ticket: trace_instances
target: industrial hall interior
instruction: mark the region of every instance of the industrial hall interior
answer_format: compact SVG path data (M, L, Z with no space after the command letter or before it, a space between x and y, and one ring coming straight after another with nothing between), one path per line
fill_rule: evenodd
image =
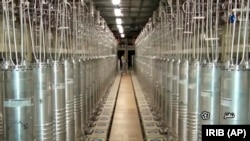
M220 135L216 130L202 130L213 125L250 125L250 4L250 0L0 0L0 141L207 141L205 136Z

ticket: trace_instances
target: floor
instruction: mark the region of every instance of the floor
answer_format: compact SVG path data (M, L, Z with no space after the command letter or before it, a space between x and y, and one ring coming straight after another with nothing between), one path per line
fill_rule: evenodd
M121 82L118 95L113 121L111 129L110 137L109 141L143 141L143 137L141 128L140 123L137 106L136 105L135 94L133 90L132 80L131 79L131 75L123 73L122 76Z

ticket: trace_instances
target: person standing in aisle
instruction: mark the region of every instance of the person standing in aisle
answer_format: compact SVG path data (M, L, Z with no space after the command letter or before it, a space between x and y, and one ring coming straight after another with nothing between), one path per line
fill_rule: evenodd
M124 56L121 57L122 65L122 71L125 72L126 72L126 60Z

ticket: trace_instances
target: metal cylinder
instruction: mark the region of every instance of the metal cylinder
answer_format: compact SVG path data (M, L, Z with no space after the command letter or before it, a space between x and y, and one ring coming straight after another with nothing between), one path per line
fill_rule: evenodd
M63 63L57 61L53 61L55 62L52 62L52 67L51 71L52 75L52 101L53 117L53 121L54 139L52 140L59 141L65 141L66 139L66 129L65 131L66 126L66 122L65 114L66 116L65 109L65 74L64 67Z
M3 114L0 114L0 140L3 140L4 134L3 136L4 132L3 127L4 129L3 124Z
M92 96L93 79L93 71L91 71L93 67L92 59L89 59L87 62L87 75L89 76L88 79L87 87L88 91L86 95L87 107L87 119L89 119L91 115L92 107L92 98L93 94Z
M91 76L90 67L91 63L90 65L90 61L91 60L87 59L85 61L85 68L86 66L85 71L86 80L85 89L86 89L85 92L85 103L84 101L85 105L85 114L86 124L88 121L88 119L90 115L90 103L91 105L90 100L90 96L91 90L90 85L91 87L90 83L91 85Z
M166 86L166 80L167 82L166 77L166 72L165 74L166 70L166 66L165 68L166 64L166 60L164 58L161 62L161 65L160 63L162 73L161 76L162 80L161 78L161 114L163 121L165 118L165 112L164 114L165 110L165 100L164 96L165 98Z
M32 70L28 68L21 66L15 66L14 68L3 70L3 77L2 81L3 87L4 105L4 140L9 141L32 141L34 140L33 133L33 79Z
M166 58L165 66L165 70L164 75L165 73L165 78L163 79L166 79L165 84L165 85L164 100L165 98L164 102L165 100L164 111L164 116L163 116L166 126L167 124L167 119L168 105L168 95L167 97L168 92L167 94L168 90L167 92L168 86L168 62L171 60L167 59Z
M249 70L245 69L240 66L233 66L228 68L222 69L222 73L221 78L222 78L221 83L221 87L220 108L220 121L219 119L220 124L248 124L248 108L243 108L245 107L249 107Z
M158 103L158 108L159 114L160 116L162 109L162 71L161 64L161 60L159 60L161 59L157 60L157 64L158 74L157 72L158 77L157 75L158 81L158 87L157 92L158 98L158 102L157 105Z
M173 86L172 88L173 80L172 82L173 78L172 80L173 76L173 66L174 60L169 60L167 63L167 90L166 94L167 108L166 116L167 120L167 126L170 130L171 132L172 126L172 95L173 89L172 91Z
M74 113L75 129L75 141L79 141L81 137L82 133L81 135L81 123L82 125L81 118L81 93L82 95L81 90L81 82L80 84L81 76L81 72L80 67L81 63L80 60L76 61L78 60L73 60L73 66L74 74L73 72L74 86Z
M0 91L1 89L0 96L0 140L3 140L4 136L4 132L3 127L4 129L3 123L4 125L3 120L3 111L4 113L3 106L3 99L2 86L3 82L2 84L3 74L1 70L0 72ZM3 65L2 67L4 67Z
M187 129L188 141L197 141L198 139L198 129L200 114L200 91L201 73L201 65L199 61L192 61L190 64L189 76L188 95L188 105L187 124Z
M73 62L68 60L65 60L64 62L65 80L65 98L66 118L65 116L66 124L66 140L69 141L75 138L75 134L74 115L74 77Z
M172 120L173 118L172 124L172 128L171 132L174 137L177 138L178 136L178 117L179 119L178 115L179 101L179 78L180 64L180 60L178 59L173 62L173 78L172 83L173 81L172 88L173 92L172 93Z
M51 66L44 63L38 63L40 64L36 64L33 66L34 84L34 137L36 141L51 141L53 138L53 126L52 107L51 86L51 71L50 73Z
M200 118L200 123L201 125L199 126L199 140L201 140L202 136L201 130L201 126L202 125L211 124L209 125L215 124L219 124L219 104L218 104L220 101L220 89L221 89L220 85L221 77L220 78L221 69L219 65L215 63L209 63L211 64L206 64L202 66L202 70L201 77L202 75L201 84L200 103L200 113L201 111Z
M83 60L81 60L80 65L80 79L81 77L80 84L80 94L81 92L80 98L81 96L80 100L81 104L80 102L81 106L81 127L83 130L85 123L86 125L86 104L85 100L86 88L85 90L86 86L85 88L86 83L86 79L85 74L86 70L84 69L86 69L85 64L86 62Z
M180 62L179 79L179 107L178 112L179 110L179 115L178 121L179 119L178 126L178 141L187 141L187 115L188 97L188 92L189 72L189 61L187 60L183 60Z
M92 89L92 93L91 97L93 98L91 98L92 102L92 111L90 112L94 112L95 108L96 108L97 98L97 61L95 58L93 61L93 70L92 68L93 76Z

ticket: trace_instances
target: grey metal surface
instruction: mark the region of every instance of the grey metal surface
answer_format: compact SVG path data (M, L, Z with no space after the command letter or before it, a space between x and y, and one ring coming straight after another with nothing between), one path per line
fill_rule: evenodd
M198 130L200 115L200 93L201 75L201 65L199 61L192 61L191 63L190 61L189 72L189 76L188 95L188 102L187 127L187 140L190 141L197 141L198 139Z
M165 113L165 103L167 102L165 102L166 86L166 80L167 82L166 77L166 60L164 59L162 60L161 61L161 65L160 63L161 70L162 72L160 78L161 76L161 98L160 96L161 102L161 113L160 113L162 117L162 120L165 122L164 119L165 121L165 117L163 116L165 116L164 111Z
M41 141L51 141L53 138L53 125L52 106L52 97L51 92L52 94L51 87L51 66L47 64L43 63L38 63L33 66L34 82L34 140Z
M245 107L249 107L249 71L243 68L239 68L242 66L231 66L233 67L223 69L221 73L222 74L221 78L222 78L221 83L221 87L220 108L220 118L219 123L222 124L248 124L248 114L249 110L246 108L242 108Z
M187 60L182 60L180 63L180 69L179 74L180 72L179 79L179 114L178 131L178 141L187 141L187 117L188 97L188 93L189 75L189 61Z
M202 71L201 76L202 74L201 82L200 103L200 116L199 135L199 140L201 140L202 136L201 125L208 125L219 124L219 109L220 107L218 103L220 103L221 83L221 68L220 64L214 63L210 63L202 66Z
M178 130L179 114L179 77L180 73L179 75L180 69L180 60L178 59L176 59L173 64L173 70L172 91L173 91L172 94L172 120L173 118L172 123L172 127L171 131L172 135L176 138L178 137Z
M0 104L0 140L3 140L4 136L4 122L3 124L4 121L3 116L4 108L3 110L3 105L4 104ZM3 86L3 80L2 82L3 78L3 72L1 69L0 74L0 90L4 90L3 89L2 84ZM3 103L3 97L4 99L2 91L0 93L0 99L1 103ZM3 66L2 66L3 68L5 67Z
M173 66L174 60L170 59L167 63L167 89L166 93L167 109L166 107L167 111L166 114L167 128L168 126L171 132L172 126L172 110L173 112L172 107L172 100L173 86L172 88L173 84Z
M64 67L65 77L64 75L65 83L65 107L66 113L65 117L66 123L66 140L69 141L75 138L75 127L74 110L74 75L73 64L72 60L64 60Z
M91 115L92 107L92 95L93 79L93 71L91 71L93 66L91 57L88 61L87 59L87 67L86 74L87 72L86 76L88 76L87 90L86 97L87 108L87 112L86 117L87 115L87 119L88 121Z
M74 110L75 132L75 139L76 141L80 140L80 139L82 135L81 129L82 121L81 116L82 112L81 111L82 107L81 106L82 96L81 89L81 85L80 81L82 80L81 77L81 73L82 71L80 70L81 62L80 60L73 60L73 67L74 75L73 73L74 85Z
M66 99L65 92L65 75L64 66L63 62L54 61L53 63L52 61L52 66L51 70L52 76L51 75L52 81L52 96L53 122L53 126L54 136L53 140L58 141L65 141L66 139L66 117L66 106L65 97Z
M3 70L3 78L2 80L3 84L2 89L3 87L4 103L4 140L9 141L32 141L34 140L33 129L33 93L33 79L32 70L28 68L26 68L22 66L15 66L14 68L6 69L8 70Z
M80 60L80 77L79 75L80 79L80 93L81 93L80 97L80 101L81 113L80 111L81 117L81 129L82 129L81 131L83 132L83 128L86 123L86 105L85 100L86 88L85 90L86 86L85 88L86 82L86 78L87 78L85 74L87 73L85 73L86 71L85 62L84 60Z

